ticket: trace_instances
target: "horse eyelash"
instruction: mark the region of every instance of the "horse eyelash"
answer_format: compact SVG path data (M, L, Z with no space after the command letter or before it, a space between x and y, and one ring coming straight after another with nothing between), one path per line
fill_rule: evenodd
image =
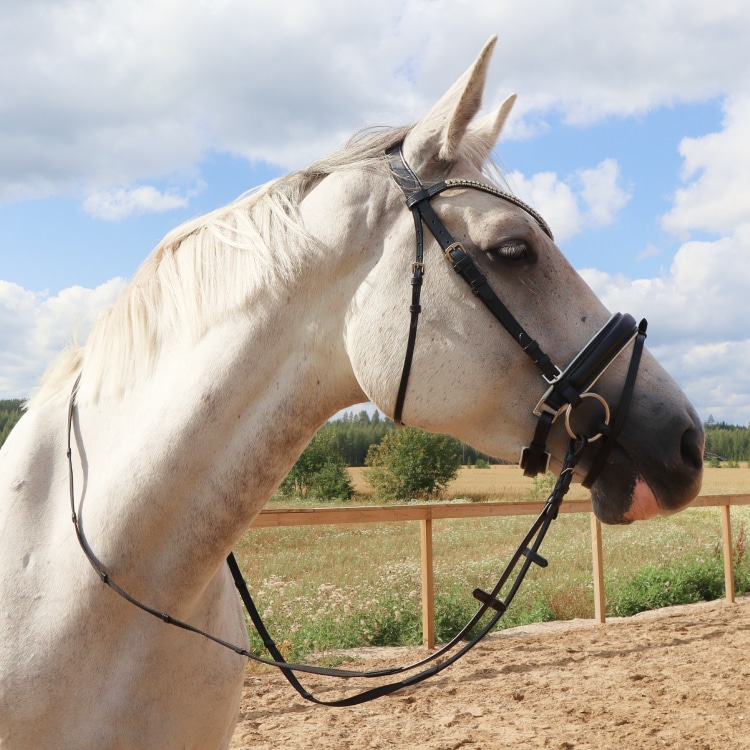
M509 260L519 260L528 257L528 246L525 242L518 240L514 240L504 243L491 251L492 253L496 254L500 257Z

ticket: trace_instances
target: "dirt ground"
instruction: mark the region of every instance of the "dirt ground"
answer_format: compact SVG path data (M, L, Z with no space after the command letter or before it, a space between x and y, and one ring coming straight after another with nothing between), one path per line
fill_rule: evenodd
M359 707L343 709L319 708L300 699L280 674L254 675L247 678L240 719L232 743L232 749L332 749L417 748L429 750L484 750L509 747L596 750L669 747L679 750L731 750L750 746L750 600L747 596L734 605L718 602L675 607L597 625L584 621L527 626L491 636L458 663L425 683ZM367 649L355 653L362 668L374 668L403 663L420 655L420 649ZM339 694L329 681L306 675L302 682L325 698Z

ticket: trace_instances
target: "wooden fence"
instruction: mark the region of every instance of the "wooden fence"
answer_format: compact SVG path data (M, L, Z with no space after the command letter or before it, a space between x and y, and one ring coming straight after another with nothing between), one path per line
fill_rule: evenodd
M266 528L313 525L338 525L372 523L420 521L421 530L422 629L424 646L434 648L434 590L432 533L434 520L519 516L537 516L543 508L544 502L503 502L498 503L433 504L318 508L266 509L254 520L253 528ZM735 600L730 506L750 505L750 494L737 495L699 496L689 507L719 507L721 511L724 570L726 599L730 602ZM594 619L601 624L605 622L604 567L601 525L592 512L591 501L564 501L560 513L589 513L591 518L591 534L594 599Z

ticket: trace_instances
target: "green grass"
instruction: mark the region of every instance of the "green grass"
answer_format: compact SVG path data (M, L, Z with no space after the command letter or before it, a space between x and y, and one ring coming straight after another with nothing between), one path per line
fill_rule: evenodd
M415 645L421 643L421 598L419 528L417 522L250 530L235 551L259 609L283 653L290 658L360 646ZM723 596L723 568L720 545L721 531L719 509L702 508L628 527L604 527L605 586L609 615L623 615L661 606ZM475 612L478 606L471 593L475 587L491 588L532 519L510 518L435 521L433 527L436 638L441 643L453 636ZM553 525L541 550L551 563L545 570L534 567L500 624L502 628L552 619L593 618L593 592L588 514L562 515ZM731 513L736 536L737 592L750 590L750 565L744 547L744 526L750 519L750 508L734 508ZM262 653L262 644L251 634L254 649Z
M619 616L630 616L639 612L668 606L714 600L724 596L724 565L722 551L719 545L715 544L713 549L691 552L668 564L647 564L640 568L634 577L619 581L619 585L611 587L610 608L613 614ZM750 592L750 562L746 554L745 525L740 525L733 544L734 578L735 592L740 593Z

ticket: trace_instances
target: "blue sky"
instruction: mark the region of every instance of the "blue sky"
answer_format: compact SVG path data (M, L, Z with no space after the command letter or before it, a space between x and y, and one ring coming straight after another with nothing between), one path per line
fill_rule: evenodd
M117 276L129 279L148 254L168 231L186 220L228 203L249 189L285 173L282 167L262 163L252 164L242 157L211 153L196 166L196 174L186 181L178 175L148 182L159 190L168 191L177 183L187 193L193 193L184 206L155 213L133 213L120 218L107 219L87 213L79 196L58 196L0 204L0 224L4 235L0 244L3 259L1 277L36 291L46 290L53 294L73 285L95 287Z
M623 182L633 194L611 224L587 229L560 243L569 259L579 268L590 266L611 272L627 272L631 275L656 274L676 251L680 241L660 229L658 218L669 209L681 163L678 148L681 139L687 135L699 135L719 128L721 120L720 100L667 107L635 118L610 118L605 121L582 125L565 125L554 117L546 131L532 138L502 141L495 155L506 171L520 171L527 175L554 170L563 180L582 168L614 157L619 165ZM0 204L0 223L2 227L2 277L29 289L54 293L74 285L95 287L118 275L128 279L148 253L170 229L188 219L229 202L247 190L285 173L283 167L228 154L210 153L192 168L190 176L176 174L148 182L163 193L173 188L190 195L183 206L156 213L134 213L112 220L86 213L80 196L55 196ZM638 259L649 245L661 251Z
M323 0L315 3L218 2L21 0L5 4L7 21L0 32L0 229L0 398L26 396L73 330L110 302L165 233L183 221L224 204L249 189L332 150L362 125L413 123L467 66L492 32L500 34L484 102L489 110L514 90L519 98L496 152L512 188L548 219L564 252L609 307L650 318L650 346L696 404L701 415L743 424L750 422L750 144L750 82L748 78L750 18L742 2L625 2L616 7L587 0L572 5L553 0L533 0L515 7L492 0L384 0L376 5Z

